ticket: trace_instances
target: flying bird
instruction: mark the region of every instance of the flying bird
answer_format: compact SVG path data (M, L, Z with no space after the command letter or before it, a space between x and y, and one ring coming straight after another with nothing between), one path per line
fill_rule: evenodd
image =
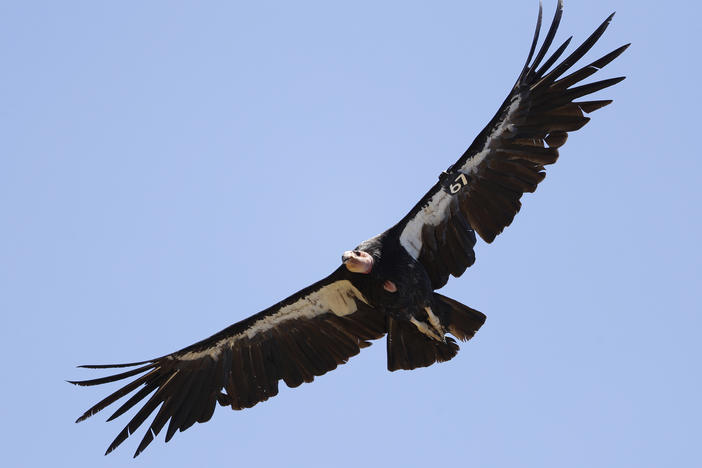
M93 369L132 368L106 377L70 382L84 387L133 379L86 411L76 422L84 420L126 396L132 394L107 420L113 420L137 405L141 407L105 451L110 453L141 426L152 413L157 412L133 456L141 453L168 423L165 439L167 443L176 432L210 420L217 404L237 410L249 408L278 394L279 380L293 388L331 371L377 339L387 335L387 367L390 371L423 367L452 359L460 348L455 340L468 341L486 321L484 314L436 292L446 284L450 275L458 277L475 262L476 233L489 244L510 224L521 206L520 199L524 192L533 192L545 176L545 166L555 163L569 132L578 130L590 120L586 115L613 101L580 99L622 81L624 77L580 84L620 55L630 44L624 45L570 74L565 74L590 50L611 22L613 13L580 46L558 63L572 36L547 57L562 16L563 6L559 0L555 14L541 47L537 49L542 16L540 4L536 29L526 63L499 110L458 160L439 175L438 180L401 221L384 232L343 253L340 266L327 277L268 308L186 348L155 359L125 364L80 366Z

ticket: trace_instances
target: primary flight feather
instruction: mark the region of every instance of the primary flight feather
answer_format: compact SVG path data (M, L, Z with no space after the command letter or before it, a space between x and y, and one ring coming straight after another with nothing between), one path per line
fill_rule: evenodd
M141 453L167 424L165 440L199 422L209 421L217 404L237 409L248 408L277 394L280 379L293 388L337 367L387 333L387 369L415 369L454 358L459 348L452 336L463 341L469 340L486 320L484 314L435 292L446 284L450 274L458 278L474 261L475 232L489 244L511 222L519 209L523 192L533 192L545 176L544 167L557 161L559 147L565 143L568 133L579 129L590 120L585 115L610 104L612 100L577 100L617 83L624 77L579 84L620 55L629 45L622 46L595 61L566 75L601 36L613 18L611 14L579 47L558 63L570 41L570 37L546 59L561 18L563 6L561 0L541 47L537 50L542 14L540 5L536 30L527 61L516 82L496 114L459 159L439 176L439 180L399 223L342 255L341 265L327 277L267 309L183 349L155 359L127 364L80 366L88 368L132 368L107 377L71 382L86 387L130 378L134 379L87 410L76 422L82 421L126 396L131 395L107 420L115 419L138 404L140 408L107 449L109 454L156 412L134 455Z

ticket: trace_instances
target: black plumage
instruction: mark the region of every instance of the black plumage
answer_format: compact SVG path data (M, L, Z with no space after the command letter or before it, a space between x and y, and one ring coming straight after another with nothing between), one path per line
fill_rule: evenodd
M475 262L476 233L489 244L510 223L521 207L521 194L534 191L545 176L545 166L557 162L560 147L567 141L568 132L578 130L590 120L585 115L610 104L611 100L574 101L622 81L622 77L580 84L620 55L629 45L622 46L574 72L564 76L600 38L613 16L608 17L575 51L556 64L571 41L570 37L548 57L562 14L561 0L541 48L537 48L541 22L541 8L527 61L514 86L496 114L469 147L399 223L343 255L343 264L327 277L267 309L179 351L147 361L126 364L81 366L96 369L135 367L107 377L71 382L84 387L134 379L87 410L77 421L81 421L126 397L130 397L108 418L113 420L139 404L140 408L107 449L109 454L156 412L137 449L135 457L166 427L165 441L196 423L209 421L217 404L237 410L251 407L276 395L280 381L294 388L336 368L387 333L387 369L413 369L452 359L460 348L452 336L462 341L470 340L485 321L485 315L434 291L444 286L450 276L458 277Z

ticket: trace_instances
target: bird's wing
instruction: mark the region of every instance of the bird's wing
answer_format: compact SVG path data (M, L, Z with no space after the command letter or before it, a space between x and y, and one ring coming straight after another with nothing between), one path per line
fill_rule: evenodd
M110 445L106 453L111 452L131 434L160 406L134 456L144 450L164 426L169 423L165 440L169 441L177 430L184 431L196 422L206 422L212 417L216 402L237 409L247 408L278 394L278 380L283 380L289 387L296 387L337 367L386 333L385 317L369 306L362 294L345 276L343 266L328 277L261 312L233 325L206 339L171 354L152 360L128 364L80 366L90 368L137 367L131 370L102 378L70 382L78 385L91 386L132 378L134 379L87 410L76 422L82 421L129 394L135 392L108 420L112 420L140 403L141 408Z
M563 5L560 0L556 12L543 44L534 57L543 15L540 6L536 30L527 61L513 88L496 114L457 162L441 175L440 179L395 227L401 244L413 258L421 262L428 272L435 290L446 284L450 273L458 278L474 261L475 231L489 244L510 223L520 208L520 198L524 192L533 192L545 175L544 166L555 162L558 157L558 148L566 142L568 132L578 130L590 120L584 115L610 104L611 100L575 100L620 82L624 77L615 78L578 85L620 55L629 45L623 46L568 75L563 76L599 39L611 21L613 13L580 46L561 62L556 64L570 42L570 37L544 61L553 40L561 18Z

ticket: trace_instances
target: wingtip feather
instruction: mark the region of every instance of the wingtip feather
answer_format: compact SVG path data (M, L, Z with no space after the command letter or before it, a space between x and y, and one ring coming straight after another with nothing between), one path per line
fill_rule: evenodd
M130 363L110 364L94 364L80 365L76 366L77 368L96 369L120 368L127 367L132 367L149 363L156 361L154 360L145 360L147 361L134 362Z
M522 75L528 72L530 63L536 49L540 33L542 22L543 10L541 1L539 1L539 8L535 30L529 53L526 60L525 64L522 70Z

